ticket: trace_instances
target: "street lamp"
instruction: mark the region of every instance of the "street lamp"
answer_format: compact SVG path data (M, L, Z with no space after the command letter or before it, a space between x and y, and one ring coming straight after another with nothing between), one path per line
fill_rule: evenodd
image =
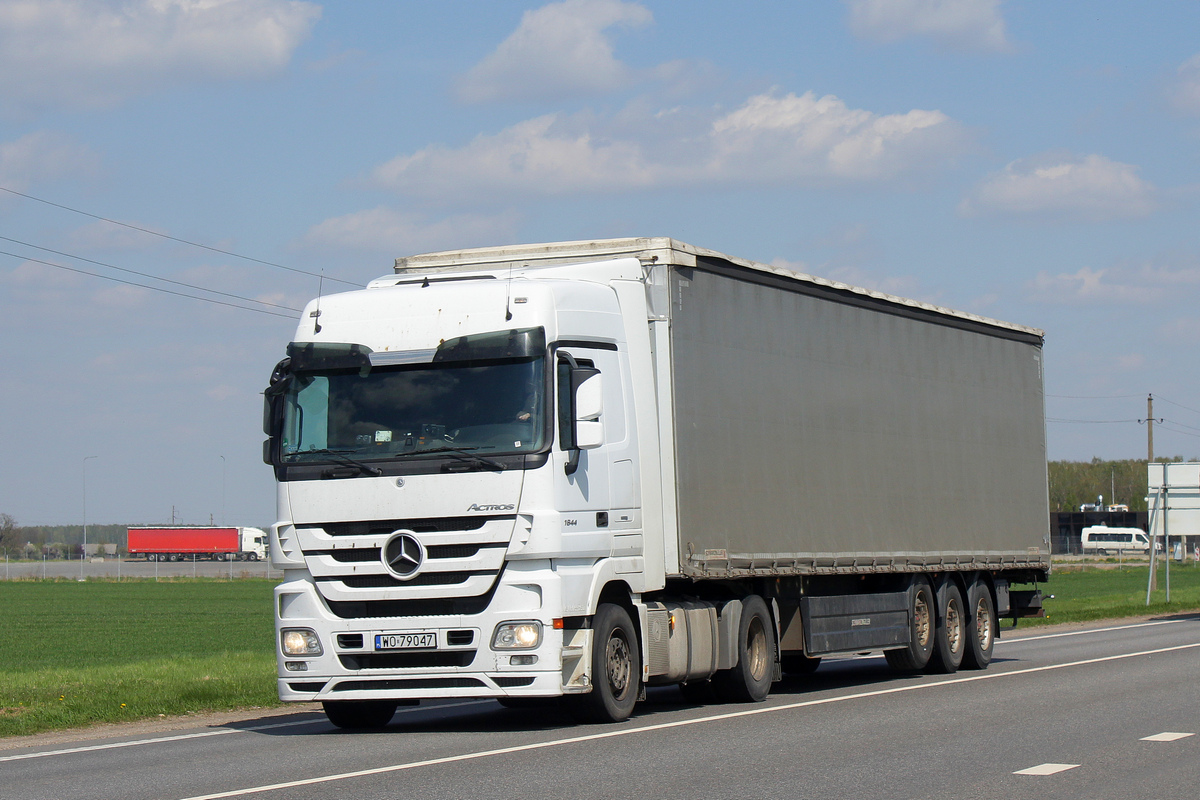
M225 497L226 475L226 458L221 454L219 457L222 462L222 473L221 512L220 523L223 527L225 523Z
M88 460L98 458L98 456L88 456L83 459L82 467L83 475L83 542L81 556L80 580L84 579L84 561L86 557L87 512L86 509L86 464Z

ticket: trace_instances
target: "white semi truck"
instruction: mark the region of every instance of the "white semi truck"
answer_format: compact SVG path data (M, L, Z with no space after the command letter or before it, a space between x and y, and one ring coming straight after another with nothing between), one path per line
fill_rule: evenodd
M808 672L827 654L881 650L896 670L949 672L988 666L1001 619L1038 615L1050 568L1041 331L836 283L660 238L525 245L398 258L393 275L311 302L266 391L264 458L278 477L278 521L271 529L270 558L285 577L276 590L279 697L286 701L321 701L331 722L344 728L386 725L399 704L449 697L494 698L510 705L556 696L586 719L627 719L648 685L679 684L689 698L762 701L782 672Z

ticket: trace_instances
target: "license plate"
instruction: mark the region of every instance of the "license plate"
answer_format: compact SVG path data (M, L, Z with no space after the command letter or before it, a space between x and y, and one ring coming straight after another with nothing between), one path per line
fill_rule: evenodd
M386 650L428 649L437 647L437 632L421 632L419 633L401 633L375 634L375 651Z

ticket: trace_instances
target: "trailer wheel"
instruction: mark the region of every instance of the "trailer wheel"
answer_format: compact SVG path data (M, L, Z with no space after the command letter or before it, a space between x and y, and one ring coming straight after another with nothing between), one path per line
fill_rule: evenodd
M765 700L770 691L776 658L773 621L765 603L758 595L752 595L743 600L737 645L738 662L733 668L717 673L712 682L719 699L729 702L759 702Z
M169 554L168 558L170 562L177 562L180 558L178 554L177 554L171 553L173 554Z
M641 661L636 630L629 614L623 607L609 603L601 603L593 619L593 646L591 660L593 689L590 693L565 697L573 714L582 720L593 722L620 722L629 718L640 693Z
M940 603L933 654L926 671L933 673L949 674L955 672L962 663L968 631L961 592L955 583L948 581L939 597Z
M933 652L935 635L935 606L932 588L926 580L920 579L913 582L909 590L910 600L910 643L906 648L887 650L884 654L888 664L895 670L903 672L915 672L924 669L929 662Z
M327 701L322 703L323 709L330 723L339 728L355 730L384 728L391 720L398 704L394 702L382 701Z
M988 585L983 580L976 580L969 589L967 601L971 614L967 624L966 644L963 655L962 665L964 669L984 669L990 664L998 627L998 620Z

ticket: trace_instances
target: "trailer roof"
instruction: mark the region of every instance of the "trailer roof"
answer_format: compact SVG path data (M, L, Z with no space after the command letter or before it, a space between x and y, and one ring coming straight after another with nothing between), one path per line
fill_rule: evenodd
M1032 336L1040 340L1044 338L1043 330L871 290L694 246L668 237L650 237L541 243L435 252L399 258L395 260L395 273L404 274L558 264L579 263L634 256L644 263L670 264L688 267L702 266L702 261L722 261L734 266L840 292L858 295L873 300Z

